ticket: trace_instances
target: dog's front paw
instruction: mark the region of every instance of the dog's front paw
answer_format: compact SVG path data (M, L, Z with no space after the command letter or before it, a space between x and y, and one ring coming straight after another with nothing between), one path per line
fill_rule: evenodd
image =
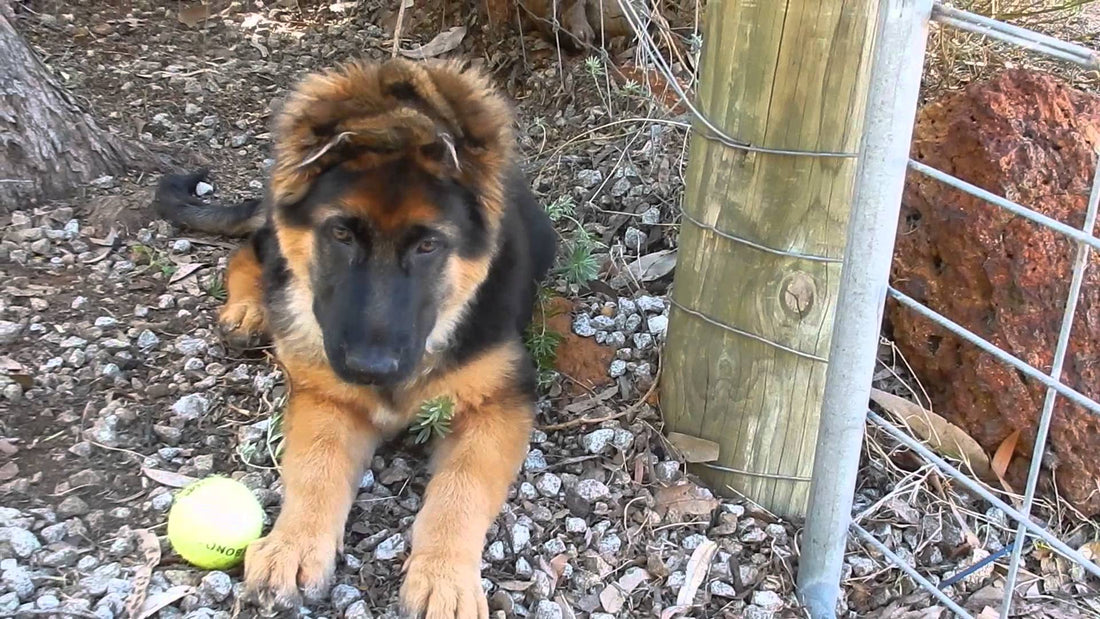
M219 313L218 325L226 341L234 348L247 350L262 344L267 338L266 330L265 309L258 300L236 300L230 299L221 309Z
M268 609L287 609L298 608L303 593L307 599L318 599L327 592L334 570L338 542L321 536L313 536L300 531L292 535L274 531L267 536L251 544L246 551L244 572L245 578L245 599Z
M401 605L406 616L422 619L488 619L488 605L481 584L479 560L460 560L429 552L418 552L414 550L405 565L405 579L400 592Z

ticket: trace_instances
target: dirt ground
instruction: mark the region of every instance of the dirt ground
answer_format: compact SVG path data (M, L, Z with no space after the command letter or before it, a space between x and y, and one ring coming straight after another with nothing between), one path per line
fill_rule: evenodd
M539 197L557 221L566 256L552 280L548 328L559 333L558 362L544 367L540 413L523 471L487 540L482 573L495 617L803 617L793 593L799 528L741 500L719 499L693 482L662 439L652 391L668 314L666 274L640 286L613 275L638 257L675 249L687 122L650 74L627 67L635 53L627 47L610 66L585 54L565 55L537 36L483 37L477 17L449 1L432 12L410 11L402 25L407 50L454 26L468 27L455 52L482 61L517 103L523 157ZM275 463L286 384L267 350L242 355L225 348L213 325L224 291L219 280L233 241L188 233L155 219L149 206L156 177L102 177L73 199L0 217L0 616L122 617L136 586L159 617L251 617L257 612L238 603L240 571L208 572L187 565L168 547L164 525L174 490L187 479L217 473L237 477L253 489L273 519L282 496ZM270 156L269 116L296 77L352 57L387 58L396 16L379 2L212 2L205 16L180 3L30 0L21 7L19 28L62 83L116 132L168 147L184 167L209 166L215 198L226 200L259 196ZM297 614L320 617L392 617L409 528L425 487L424 452L409 436L382 449L361 483L332 591ZM1007 540L999 531L972 540L940 512L916 514L890 502L874 531L891 537L921 566L942 577ZM938 617L944 612L878 557L861 554L858 543L845 569L849 617ZM871 450L856 507L882 506L898 479L913 475L906 460ZM979 574L951 591L970 598L987 591L991 576ZM147 589L136 576L145 564L155 565ZM159 537L158 551L149 553L145 529ZM676 610L687 581L698 589Z

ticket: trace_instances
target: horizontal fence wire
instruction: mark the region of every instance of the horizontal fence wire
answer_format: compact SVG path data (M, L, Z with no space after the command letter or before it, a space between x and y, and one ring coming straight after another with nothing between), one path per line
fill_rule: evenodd
M911 159L908 166L913 170L979 198L996 206L1060 233L1074 240L1087 245L1100 251L1100 238L1066 224L1011 201L942 171L917 161Z
M861 526L853 522L850 527L869 544L880 552L892 563L902 570L951 610L964 619L973 619L973 616L942 591L931 581Z
M938 2L933 5L932 20L958 29L979 34L1058 59L1074 63L1089 69L1100 69L1100 54L1093 50L1046 35L979 15L944 5Z
M1029 533L1042 540L1059 553L1080 565L1091 574L1100 578L1100 567L1088 559L1078 551L1074 550L1030 518L995 495L986 488L936 454L922 443L872 411L868 411L867 420L884 431L896 440L939 468L949 477L955 480L1024 526Z
M991 355L1055 391L1094 414L1100 415L1100 403L1095 401L1003 350L943 315L929 308L891 286L887 289L889 295L903 305L974 345Z

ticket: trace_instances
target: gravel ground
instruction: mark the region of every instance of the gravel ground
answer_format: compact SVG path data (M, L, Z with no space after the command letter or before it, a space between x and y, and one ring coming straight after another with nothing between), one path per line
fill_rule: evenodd
M686 121L648 95L646 71L626 70L631 50L615 62L634 79L583 57L560 56L538 37L485 38L473 15L456 16L437 8L409 12L402 33L420 44L463 19L469 31L456 51L485 63L518 104L521 148L535 187L562 234L565 253L599 276L586 284L568 276L569 259L552 283L545 324L561 338L555 366L545 368L540 414L523 471L487 540L482 573L495 617L803 617L793 595L799 528L742 502L717 498L687 475L662 438L652 390L669 310L664 294L675 255ZM187 479L217 473L236 476L253 489L273 519L282 496L274 461L285 394L284 378L265 350L240 355L226 348L213 329L229 241L182 232L153 219L148 206L155 177L100 178L73 200L0 216L0 616L121 617L148 564L148 603L164 604L157 617L250 617L255 611L237 605L240 572L205 572L181 562L162 536L173 493ZM269 113L297 76L354 56L386 57L394 15L378 2L214 3L205 22L169 3L31 0L22 6L20 29L62 82L117 132L169 147L187 165L206 164L213 170L212 195L225 200L258 195L269 159ZM897 446L872 432L856 501L865 528L936 581L949 578L1009 543L1011 528L1002 514L959 492ZM334 586L326 599L300 610L302 617L391 617L411 523L425 487L424 452L410 437L382 448L360 484ZM843 585L848 617L917 618L947 616L907 579L859 543L852 543ZM1096 585L1040 549L1029 550L1028 584L1044 595L1086 595ZM977 613L997 598L995 569L985 569L947 588ZM875 386L903 396L913 380L888 345ZM1054 506L1046 512L1076 544L1091 544L1092 533ZM1062 609L1051 615L1032 607L1031 617L1095 616Z

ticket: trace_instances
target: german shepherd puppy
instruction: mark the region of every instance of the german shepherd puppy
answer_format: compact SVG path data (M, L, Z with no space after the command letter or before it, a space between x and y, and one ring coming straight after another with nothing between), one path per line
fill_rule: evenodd
M433 473L413 527L400 598L405 613L437 619L489 617L480 579L480 563L487 530L497 516L526 453L536 400L534 367L521 340L531 316L538 287L556 253L556 234L517 165L511 107L484 75L456 61L417 62L394 60L380 64L356 62L306 77L293 91L275 122L275 163L264 200L226 207L201 203L191 191L203 174L166 176L158 187L155 205L160 216L189 228L252 238L231 256L226 274L228 298L218 318L230 341L247 342L269 335L290 384L282 468L286 499L270 533L247 548L244 572L247 597L267 607L290 607L326 591L361 474L380 441L407 428L423 402L445 395L454 408L450 432L437 440L431 463Z

